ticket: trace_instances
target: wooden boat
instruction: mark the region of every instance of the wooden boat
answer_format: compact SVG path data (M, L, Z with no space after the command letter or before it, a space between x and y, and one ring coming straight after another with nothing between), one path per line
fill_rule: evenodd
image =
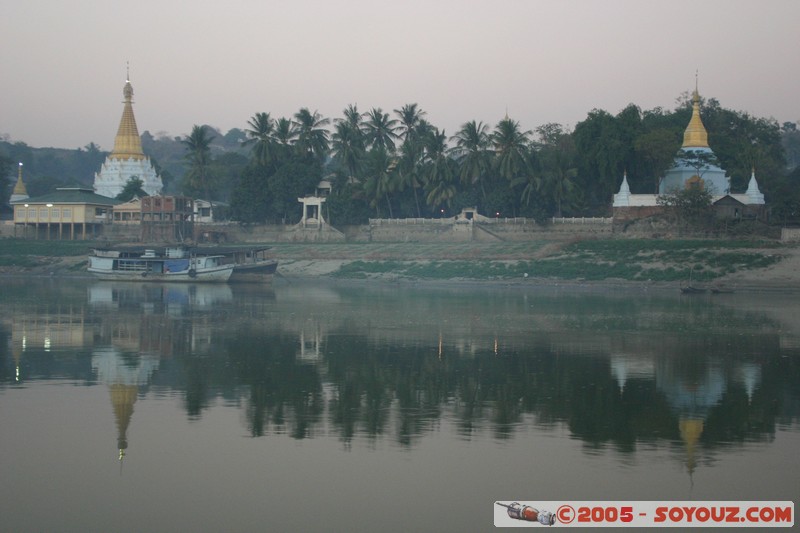
M233 273L234 265L224 263L224 255L214 255L196 254L182 247L167 248L158 254L155 249L130 248L126 249L94 249L89 258L88 271L96 277L103 280L147 281L190 282L194 283L207 282L227 282Z
M196 248L194 253L208 253L223 256L222 263L234 265L233 272L229 280L231 282L247 282L270 283L277 269L278 261L267 256L268 247L214 247L212 248Z
M688 285L680 287L680 289L683 294L701 294L707 292L706 288L694 286L692 283L693 271L693 266L690 270L690 273Z

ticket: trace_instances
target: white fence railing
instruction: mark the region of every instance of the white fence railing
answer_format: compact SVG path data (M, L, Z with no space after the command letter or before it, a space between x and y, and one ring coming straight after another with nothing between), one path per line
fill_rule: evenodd
M613 217L576 217L566 218L562 217L560 218L552 217L552 224L609 224L613 223Z
M373 226L386 225L447 225L455 223L463 223L470 222L466 219L442 218L403 218L401 219L369 219L369 224ZM613 217L551 217L552 224L613 224ZM485 217L481 217L474 221L483 224L536 224L534 219L519 217L497 217L493 218Z
M440 219L430 218L414 218L392 219L373 219L369 218L369 225L437 225L454 224L454 218L444 218Z

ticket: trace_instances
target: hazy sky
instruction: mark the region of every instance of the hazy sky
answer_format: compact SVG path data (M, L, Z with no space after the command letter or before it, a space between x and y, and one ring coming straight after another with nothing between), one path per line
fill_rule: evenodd
M138 129L185 136L194 124L208 123L224 131L244 127L255 113L265 111L275 117L290 116L303 106L334 119L352 102L363 111L379 106L387 113L407 103L418 103L431 123L452 135L464 121L479 120L494 126L507 113L527 130L552 121L573 127L595 107L615 114L631 102L646 110L659 106L672 110L680 93L693 89L697 69L701 95L716 98L725 107L784 122L800 120L800 59L800 3L796 0L667 0L490 0L290 0L185 0L4 0L0 22L0 133L37 147L75 148L94 142L109 151L122 113L122 90L129 61Z

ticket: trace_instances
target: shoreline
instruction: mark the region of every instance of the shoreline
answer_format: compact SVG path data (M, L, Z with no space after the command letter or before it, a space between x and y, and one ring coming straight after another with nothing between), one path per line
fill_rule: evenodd
M458 277L432 277L408 275L415 270L407 267L424 266L432 261L441 263L449 261L460 263L472 260L482 265L493 264L508 264L519 261L537 260L561 253L561 248L533 247L521 251L513 249L499 258L496 248L438 249L433 252L413 246L379 244L373 249L350 246L321 249L327 257L319 257L321 251L314 247L304 247L276 249L273 257L280 263L272 282L276 285L284 283L311 283L331 285L351 285L378 284L405 288L417 285L449 287L485 287L523 289L575 289L677 292L688 284L688 280L636 280L620 278L590 279L563 277L530 276L517 272L518 277L503 277L503 269L484 269L488 276L480 278ZM780 256L780 260L762 267L748 268L746 262L724 275L710 281L696 282L694 286L709 289L717 287L736 292L800 292L800 246L788 244L777 248L750 248L749 253ZM69 255L59 257L36 255L36 264L29 266L0 266L0 278L15 278L94 279L87 271L85 256ZM342 268L353 263L371 263L382 268L355 270L353 276L340 275ZM680 263L661 262L660 268L688 268ZM432 252L436 256L427 259Z
M489 280L458 278L442 279L416 278L387 274L358 278L335 277L329 274L316 274L292 272L282 272L280 267L270 283L264 286L300 284L310 286L380 286L406 289L420 286L432 288L485 288L522 290L576 290L608 292L613 291L667 293L679 293L681 287L686 285L679 282L657 282L616 279L592 280L528 277L523 279L493 279ZM727 293L714 294L710 289L715 286L723 286L732 293L791 293L800 292L800 282L789 284L769 280L743 279L737 282L702 283L696 285L707 290L699 294L686 295L693 297L711 296L724 297ZM80 272L67 272L57 269L47 272L35 271L9 272L0 270L0 278L13 279L35 279L99 281L90 274ZM247 286L249 283L234 283L228 285ZM133 281L119 283L146 283ZM145 282L149 284L157 284L160 282Z

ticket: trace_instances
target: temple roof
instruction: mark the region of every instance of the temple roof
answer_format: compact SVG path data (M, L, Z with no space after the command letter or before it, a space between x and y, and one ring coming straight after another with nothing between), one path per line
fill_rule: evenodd
M682 148L709 148L707 136L707 132L700 117L700 99L698 91L695 89L693 96L693 109L691 119L684 133L684 138Z
M115 140L113 150L109 157L117 159L145 159L141 144L141 141L132 108L133 89L129 80L127 80L123 90L124 98L124 108L117 134Z
M12 205L25 203L30 204L44 204L48 203L69 204L85 204L107 206L112 206L121 203L121 201L103 196L95 194L93 190L79 187L65 187L58 188L53 192L38 197L16 200L10 202Z

